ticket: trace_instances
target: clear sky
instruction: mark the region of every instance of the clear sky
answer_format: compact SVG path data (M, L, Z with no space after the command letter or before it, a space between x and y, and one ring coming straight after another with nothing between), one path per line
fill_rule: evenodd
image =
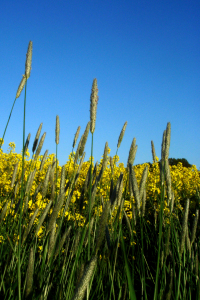
M113 157L116 153L118 138L125 121L129 122L124 137L118 152L121 161L126 165L131 144L135 136L138 147L134 164L152 162L151 141L153 139L157 156L161 159L161 146L163 132L166 128L167 122L171 122L171 138L169 158L185 158L200 169L200 1L180 1L106 0L8 1L1 1L0 36L1 45L0 50L0 94L1 108L0 137L2 137L15 97L18 86L25 71L26 54L29 41L33 41L32 71L27 83L26 122L25 138L31 133L29 150L32 157L32 147L39 125L43 122L41 136L46 131L46 137L41 153L42 156L47 149L49 154L56 153L55 134L56 114L60 119L60 142L58 146L58 159L61 166L65 164L72 149L73 139L78 126L81 126L79 140L90 118L90 96L93 79L97 78L99 93L96 126L94 134L94 160L99 162L103 154L106 141L107 141ZM5 137L3 151L7 152L9 142L15 142L17 154L22 151L23 134L24 90L15 104ZM86 154L85 161L89 159L91 152L91 133L85 148Z

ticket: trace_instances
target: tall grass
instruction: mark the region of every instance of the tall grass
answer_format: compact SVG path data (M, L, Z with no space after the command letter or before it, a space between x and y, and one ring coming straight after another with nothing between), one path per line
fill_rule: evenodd
M1 148L15 102L25 86L24 103L23 136L22 155L17 159L10 153L11 163L8 167L3 159L3 152L1 151L0 171L2 180L6 176L6 180L10 183L6 193L1 188L0 225L0 251L1 256L0 263L1 274L0 283L0 295L2 299L121 299L200 299L199 265L198 261L199 253L198 225L199 209L199 194L200 180L197 174L195 202L191 196L180 200L178 187L173 184L168 160L170 143L171 127L169 122L163 134L160 163L158 163L153 142L151 141L153 161L152 167L146 163L138 179L137 168L133 166L137 149L136 138L133 139L130 149L126 168L117 164L118 158L117 153L123 139L127 123L123 127L118 140L116 154L113 158L108 156L110 150L106 142L102 161L93 165L93 145L98 99L97 79L93 80L90 102L90 119L74 153L74 149L80 132L80 126L76 131L69 160L61 169L58 165L58 151L60 127L59 116L56 116L55 140L56 146L56 160L47 159L47 150L40 161L40 155L46 133L41 138L38 145L42 124L40 124L32 148L32 160L28 163L25 158L28 152L30 133L25 143L25 115L27 92L27 81L30 76L32 53L32 41L28 47L25 68L25 73L19 86L1 142ZM155 170L159 173L160 178L156 185L158 192L154 199L148 188ZM84 163L85 154L84 150L90 129L92 136L90 161ZM196 204L195 210L189 210L191 202ZM186 206L183 212L181 204Z

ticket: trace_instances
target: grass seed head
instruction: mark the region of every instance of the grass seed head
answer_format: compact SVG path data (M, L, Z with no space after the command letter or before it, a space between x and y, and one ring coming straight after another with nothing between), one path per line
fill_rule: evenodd
M134 138L131 145L130 149L129 154L127 165L127 169L128 168L130 163L132 166L134 162L137 149L136 142L136 138Z
M76 144L80 131L80 128L82 127L78 126L74 139L72 147L74 148Z
M109 217L110 207L110 201L108 201L105 205L99 222L99 226L98 230L97 241L95 249L95 253L97 254L97 253L100 248L104 238L105 234L105 227L107 223L108 215Z
M110 163L111 173L113 173L113 159L110 155Z
M185 205L185 209L182 225L181 241L180 246L180 255L182 255L184 249L186 234L188 220L189 206L190 201L188 198Z
M26 76L25 75L21 75L23 76L18 88L16 95L16 99L19 98L22 91L26 82Z
M83 135L82 135L77 148L74 161L74 166L76 164L79 157L79 154L82 142L83 138Z
M123 190L123 173L121 173L119 177L119 184L117 190L117 205L119 206L121 201Z
M93 81L91 94L90 99L90 131L93 135L95 129L96 115L98 99L98 93L97 80L96 77Z
M105 169L106 169L107 164L107 160L108 156L107 158L108 150L108 142L106 142L104 150L103 158L101 172L100 170L99 177L99 181L101 177L102 176Z
M137 208L140 215L140 195L138 186L137 181L135 174L135 172L133 168L132 167L131 163L129 163L129 175L130 173L129 177L131 182L131 186L133 193L135 199L137 204Z
M53 253L54 245L55 247L56 237L55 239L56 235L56 221L53 222L55 223L53 223L50 235L49 243L48 254L48 263Z
M34 161L36 161L38 156L39 156L40 153L43 145L46 134L46 131L42 136L40 140L40 142L36 151L35 158L34 156Z
M26 282L25 297L27 298L31 292L33 287L33 282L34 266L34 250L33 246L30 250L28 266L26 276Z
M24 152L25 154L28 148L29 143L31 134L29 133L25 143Z
M145 187L147 179L148 173L148 167L147 165L144 169L142 176L142 178L140 184L140 188L139 193L140 197L140 201L142 200Z
M29 42L27 53L26 56L25 71L25 73L27 80L30 76L31 69L32 59L32 41Z
M35 231L35 235L37 235L37 234L45 219L47 215L47 214L49 211L53 201L51 199L45 208L44 211L39 220L39 222Z
M42 192L43 199L46 195L48 186L48 185L51 168L51 165L49 165L47 171L44 182Z
M46 160L46 158L48 154L48 150L46 150L43 156L40 166L40 171L42 171L44 165Z
M62 194L60 194L57 202L54 208L50 218L46 233L46 236L52 229L53 225L57 218L59 212L62 207L65 197L64 198L65 194L64 193Z
M170 139L171 137L171 125L169 121L167 124L166 132L165 145L165 157L164 155L165 160L167 160L169 156Z
M79 165L77 172L77 174L79 174L81 170L84 160L86 152L85 151L82 155ZM78 179L79 178L77 178L76 183Z
M14 171L12 177L11 184L11 188L13 188L17 173L19 162L15 164Z
M36 167L34 171L30 173L28 181L26 187L25 194L28 194L29 193L32 186L36 171L37 171L37 169Z
M127 124L127 120L124 124L119 137L118 141L117 148L119 148L123 138Z
M64 193L65 183L65 166L62 166L61 175L60 190L60 194Z
M84 152L85 146L88 136L90 128L90 120L87 125L84 133L83 136L79 151L79 156L82 156L83 152Z
M57 114L56 119L56 131L55 129L56 136L55 141L57 145L59 144L59 140L60 128L59 116Z
M155 149L153 141L151 141L151 145L152 153L153 161L155 164L156 160L156 156Z
M191 247L192 245L193 244L195 240L196 234L197 225L199 217L199 210L197 209L195 214L195 218L194 218L192 230L191 237Z
M84 297L86 289L89 283L94 271L95 267L97 263L97 257L96 255L92 257L89 263L85 268L84 273L75 291L75 294L72 300L82 300Z
M6 202L1 213L0 218L0 224L2 222L5 217L7 211L8 203L9 202Z
M42 127L43 123L41 123L36 134L32 149L33 154L34 153L37 146L38 142Z

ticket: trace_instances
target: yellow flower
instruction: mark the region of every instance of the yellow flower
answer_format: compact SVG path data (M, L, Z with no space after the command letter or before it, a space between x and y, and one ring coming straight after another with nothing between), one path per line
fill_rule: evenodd
M0 236L0 243L4 241L5 240L3 236Z
M136 245L136 242L133 241L132 243L131 241L131 247L133 244Z

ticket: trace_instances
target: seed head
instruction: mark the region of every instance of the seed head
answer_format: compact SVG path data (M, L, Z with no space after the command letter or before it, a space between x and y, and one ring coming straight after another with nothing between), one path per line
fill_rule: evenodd
M171 125L169 121L167 124L166 134L165 143L165 160L167 160L169 155L170 140L171 134Z
M195 240L196 234L197 225L199 216L199 211L197 208L195 216L193 223L192 231L191 236L191 246Z
M60 189L60 194L64 193L65 183L65 166L63 165L62 167L61 174Z
M56 138L55 141L58 146L59 142L59 138L60 128L59 117L57 114L56 119L56 132L55 130L56 134Z
M29 143L31 134L29 132L29 134L26 141L24 149L24 152L25 154L28 148Z
M50 201L45 208L43 213L39 220L39 222L35 231L35 235L37 236L37 234L44 221L45 217L46 219L47 214L49 211L53 201L51 199Z
M85 268L84 273L75 291L75 294L72 300L82 300L84 298L85 292L89 282L90 282L91 277L93 274L95 267L97 263L97 257L96 255L92 257L89 263Z
M113 173L113 159L110 155L110 163L111 173Z
M43 187L41 194L42 194L43 198L46 196L48 186L49 178L51 170L51 165L49 165L47 171L44 182Z
M156 160L156 156L155 149L153 141L151 141L152 155L153 157L153 161L155 164Z
M38 156L39 156L40 153L43 145L46 134L46 131L42 136L40 140L40 142L36 151L35 158L34 156L34 161L36 161Z
M142 177L140 184L140 188L139 192L140 196L140 202L142 201L143 195L145 188L145 186L148 174L148 166L146 166L143 172Z
M129 153L128 161L127 164L127 168L129 168L129 164L133 165L137 149L137 145L135 145L136 143L136 138L134 138L132 142L131 147Z
M80 131L80 127L81 129L80 125L77 129L74 139L72 147L74 148L76 144Z
M86 127L85 131L83 135L82 141L80 146L79 155L79 156L83 156L82 155L84 151L85 146L88 136L90 127L90 123L89 121Z
M21 75L23 76L18 88L16 95L16 99L19 98L20 95L24 87L26 80L26 76L25 75Z
M180 255L182 256L183 251L184 249L186 234L187 226L188 218L189 208L189 204L190 200L188 198L185 205L185 209L182 225L181 241L180 246Z
M35 139L33 145L32 152L34 153L37 146L37 145L41 131L43 123L41 123L36 134Z
M46 158L48 154L48 150L46 150L44 155L43 156L40 167L40 172L42 170L45 163Z
M93 81L92 89L91 93L90 102L90 132L93 133L94 133L95 127L96 117L97 105L98 101L98 97L97 93L98 95L97 79L95 78Z
M17 173L18 166L19 162L15 164L15 166L12 178L11 183L11 188L13 188L15 180Z
M7 211L8 203L8 201L4 206L0 216L0 224L2 222L5 217Z
M32 186L36 171L37 171L36 167L34 171L30 173L26 187L26 189L25 193L28 194L29 193Z
M25 297L27 298L31 292L33 287L33 282L34 266L34 249L33 247L30 249L29 260L26 276L26 284Z
M124 124L119 137L118 141L117 148L119 148L123 138L127 124L127 120Z
M131 187L134 195L135 200L137 204L137 208L140 216L140 197L139 190L136 177L135 174L134 169L133 169L131 164L129 162L129 179L131 183Z
M30 76L31 69L32 59L32 41L29 42L27 53L26 56L25 73L27 80Z

